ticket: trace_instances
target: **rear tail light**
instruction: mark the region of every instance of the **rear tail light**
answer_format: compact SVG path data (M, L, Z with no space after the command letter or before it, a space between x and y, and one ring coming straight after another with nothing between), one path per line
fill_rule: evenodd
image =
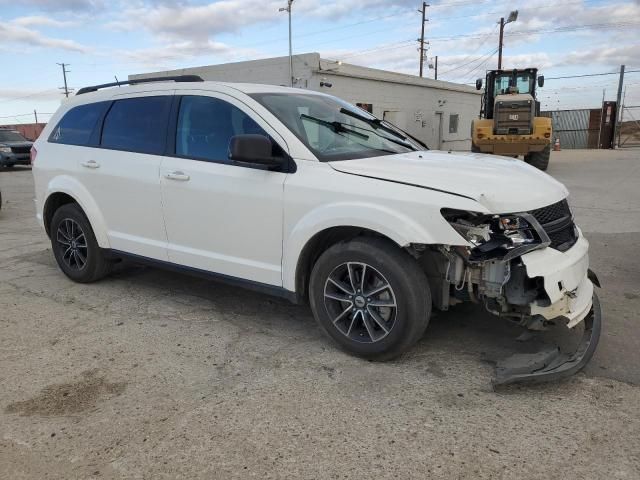
M36 159L37 155L37 151L35 147L33 146L32 145L30 152L30 162L32 166L35 164Z

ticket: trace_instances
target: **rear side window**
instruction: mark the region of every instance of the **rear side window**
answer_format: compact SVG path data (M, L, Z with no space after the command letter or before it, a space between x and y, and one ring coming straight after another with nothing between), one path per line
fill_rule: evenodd
M49 138L49 142L63 144L85 146L89 144L91 135L99 119L100 119L111 102L99 102L75 107L69 110L63 117L54 129Z
M181 101L176 134L176 155L202 160L218 162L229 162L229 146L231 138L236 135L247 134L259 134L269 138L268 134L250 117L240 109L227 102L216 98L199 96L184 96ZM279 147L274 143L274 155L278 154ZM279 155L283 155L280 150Z
M172 97L166 96L153 96L118 100L114 102L105 119L102 131L101 146L106 148L158 155L164 152L166 141L166 129Z

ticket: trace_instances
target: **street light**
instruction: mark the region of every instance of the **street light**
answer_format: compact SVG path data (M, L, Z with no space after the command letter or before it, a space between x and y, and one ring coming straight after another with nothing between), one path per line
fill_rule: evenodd
M518 10L513 10L515 11L511 11L506 21L503 16L500 20L500 26L499 47L498 70L502 70L502 60L503 40L504 26L509 23L515 22L518 17Z
M292 33L291 12L292 4L294 0L288 0L287 7L283 7L279 9L279 13L284 11L288 12L289 30L289 66L290 86L293 87L294 85L293 69L292 56Z

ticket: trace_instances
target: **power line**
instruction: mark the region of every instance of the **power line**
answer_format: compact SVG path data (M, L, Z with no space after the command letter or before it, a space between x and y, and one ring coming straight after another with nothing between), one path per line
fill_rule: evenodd
M532 30L528 30L505 33L505 37L521 36L526 35L550 34L555 33L562 33L590 29L611 29L626 28L640 26L640 22L616 22L618 23L588 24L553 28L544 30L540 29ZM440 41L447 41L462 38L467 38L472 39L477 38L481 38L486 34L465 34L431 37L431 40Z
M466 1L456 2L442 3L434 4L432 8L454 7L468 5L476 5L486 3L494 3L494 0L464 0Z
M465 57L461 62L453 64L453 68L441 73L441 75L445 75L451 72L459 69L475 61L475 59L468 62L465 62L484 46L490 37L494 34L498 27L497 24L492 31L488 33L484 39L473 52Z
M465 18L469 18L484 17L489 16L500 15L504 13L504 11L495 11L486 13L467 15L461 15L442 17L435 16L432 20L445 20ZM536 10L535 11L543 9L558 8L558 3L550 3L548 4L544 4L529 8L518 8L519 12L525 11ZM581 1L566 2L562 4L563 7L569 5L582 5L586 3L591 3L597 0L583 0Z
M460 76L463 78L467 78L469 77L481 67L486 65L493 57L493 56L498 52L499 48L495 48L494 50L486 55L487 58L482 62L480 63L474 68L469 71L465 74Z
M0 103L6 103L25 99L50 93L50 92L55 91L57 90L54 89L49 89L30 94L23 96L1 101Z
M619 70L614 72L598 73L587 74L571 75L567 76L551 77L545 77L545 81L546 80L566 79L573 78L592 77L596 76L619 75ZM624 73L636 73L640 72L640 70L628 70Z
M352 52L346 56L341 56L340 59L346 59L355 57L370 53L396 48L403 46L405 47L410 46L414 46L414 39L408 39L410 40L401 41L383 45L378 47L373 48L364 50L357 50Z
M488 52L486 52L463 65L460 66L454 69L450 70L446 73L466 67L470 65L476 64L470 68L473 69L478 65L482 65L484 59L489 55L493 55L497 50L495 47ZM464 74L458 75L458 78L466 77L470 70L469 70Z
M313 31L296 35L296 38L300 38L313 36L324 33L348 28L391 18L406 15L411 12L408 8L404 10L391 14L375 17L368 19L348 24ZM252 43L236 45L236 47L245 48L255 46L259 46L276 43L286 40L286 37L282 37L262 42L252 42ZM382 31L388 31L386 30L379 30L377 31L369 31L364 35L368 35Z
M13 118L24 117L29 116L33 116L35 112L30 112L32 113L16 114L14 115L0 116L0 119ZM53 113L49 113L37 112L37 115L53 115Z

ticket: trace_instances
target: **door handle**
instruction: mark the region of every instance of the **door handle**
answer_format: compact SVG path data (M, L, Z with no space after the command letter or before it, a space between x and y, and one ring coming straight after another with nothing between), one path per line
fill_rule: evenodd
M90 161L82 162L81 161L81 165L84 167L88 168L95 169L100 167L100 164L94 160L88 160Z
M167 173L165 174L165 178L173 180L184 181L188 181L190 178L190 176L186 174L181 171L175 171L173 172Z

